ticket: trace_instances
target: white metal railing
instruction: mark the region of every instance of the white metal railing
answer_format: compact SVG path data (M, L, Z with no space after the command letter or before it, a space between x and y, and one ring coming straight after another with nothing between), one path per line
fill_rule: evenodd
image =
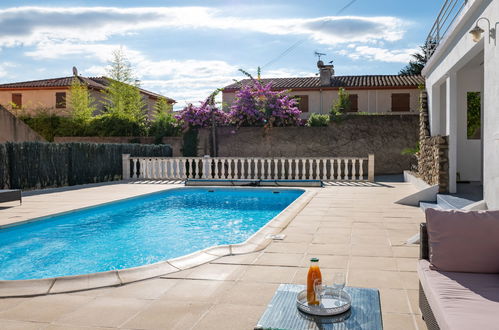
M469 0L445 0L441 9L428 35L425 43L426 49L426 56L428 60L431 57L440 43L447 33Z
M374 154L365 158L357 157L319 157L315 158L305 157L290 158L286 157L269 158L255 157L131 157L125 154L123 158L123 179L128 180L175 180L198 179L257 180L311 180L334 181L369 181L374 182Z

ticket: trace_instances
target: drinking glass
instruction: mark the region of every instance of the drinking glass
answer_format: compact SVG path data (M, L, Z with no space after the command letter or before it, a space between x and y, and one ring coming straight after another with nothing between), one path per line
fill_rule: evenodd
M316 299L319 303L320 306L322 299L323 295L324 296L326 288L326 285L319 280L315 280L314 284L314 288Z
M338 299L339 301L341 297L341 293L344 287L345 287L346 281L345 273L343 272L335 272L333 278L333 285L334 290L338 292Z

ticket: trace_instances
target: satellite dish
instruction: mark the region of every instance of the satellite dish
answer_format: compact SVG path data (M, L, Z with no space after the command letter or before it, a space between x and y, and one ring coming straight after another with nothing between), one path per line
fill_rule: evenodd
M78 76L78 71L76 67L74 66L73 65L72 71L74 76Z

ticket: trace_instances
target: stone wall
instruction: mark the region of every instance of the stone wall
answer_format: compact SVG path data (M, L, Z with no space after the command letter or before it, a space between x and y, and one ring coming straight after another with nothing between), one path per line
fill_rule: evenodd
M419 132L420 138L420 150L418 154L418 171L417 175L426 182L431 185L439 185L439 192L444 193L448 192L449 173L448 154L448 138L445 136L430 136L428 114L427 94L424 91L421 95L420 124Z
M339 122L333 122L327 127L292 127L265 129L260 127L244 127L239 129L228 127L217 128L216 139L217 156L248 157L366 157L370 154L375 154L375 174L390 174L401 173L410 167L410 156L401 154L403 149L415 147L418 141L418 115L357 115ZM198 156L211 154L211 134L209 129L202 129L199 134L199 147Z
M46 140L33 130L21 120L17 118L6 109L0 105L0 143L7 142L19 142L40 141L44 141Z

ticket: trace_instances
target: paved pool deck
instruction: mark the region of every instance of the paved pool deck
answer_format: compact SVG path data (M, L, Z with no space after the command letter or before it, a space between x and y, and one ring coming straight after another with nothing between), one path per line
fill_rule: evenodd
M347 272L347 285L378 288L381 294L384 329L425 329L418 306L418 282L416 272L418 246L406 246L405 240L417 232L424 216L420 208L398 205L392 202L416 190L411 184L387 182L376 186L329 186L325 188L313 188L317 193L283 231L287 238L281 241L274 241L262 251L250 254L222 257L206 264L165 276L120 286L69 293L23 298L0 298L0 329L107 329L112 328L135 329L252 329L265 309L279 283L305 283L309 257L319 257L325 283L330 283L335 270L341 269ZM0 205L0 226L46 215L157 191L173 186L162 184L125 184L121 183L25 196L21 207L14 203Z

